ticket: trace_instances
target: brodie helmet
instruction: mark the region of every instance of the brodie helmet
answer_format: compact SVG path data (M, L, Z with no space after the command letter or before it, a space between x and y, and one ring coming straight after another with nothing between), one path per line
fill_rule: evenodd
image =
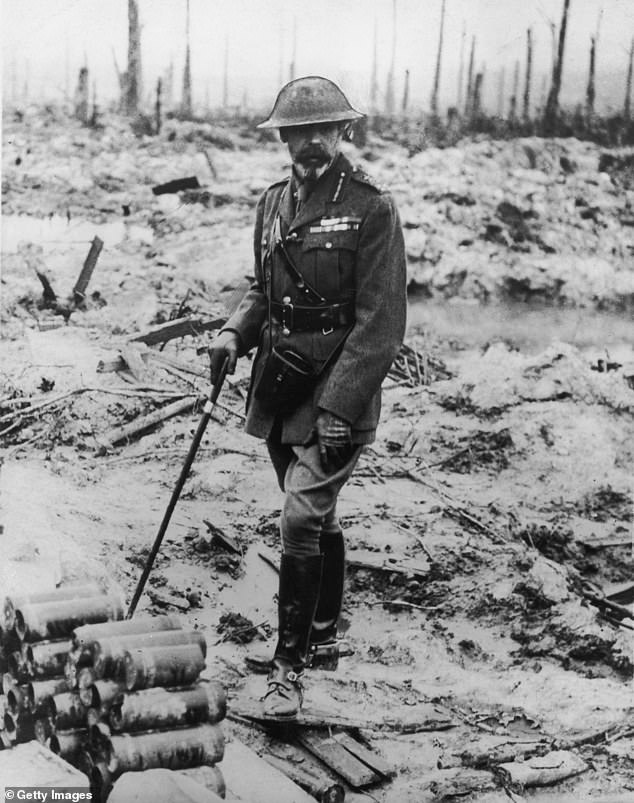
M342 91L334 82L319 76L308 76L292 80L280 90L271 113L268 118L256 126L263 129L290 127L314 124L354 120L366 116L353 108Z

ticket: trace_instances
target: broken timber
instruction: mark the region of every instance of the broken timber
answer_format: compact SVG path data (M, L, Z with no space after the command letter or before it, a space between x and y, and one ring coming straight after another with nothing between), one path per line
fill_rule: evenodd
M263 757L266 762L284 774L292 781L305 790L318 800L330 803L342 803L345 799L345 791L342 785L325 777L302 763L298 763L266 753Z
M159 409L145 416L140 416L128 424L110 430L98 439L101 449L108 449L118 443L129 440L138 434L169 418L188 412L193 409L200 399L196 396L189 396Z
M505 786L509 786L512 790L520 791L527 787L549 785L581 773L589 769L588 765L575 753L560 750L551 752L543 756L531 758L525 761L507 763L499 765L496 771Z
M167 341L172 339L189 335L198 335L203 332L221 328L226 321L226 318L221 318L207 319L187 317L173 320L149 329L132 338L132 342L141 342L149 345L153 345Z
M388 717L374 719L370 716L349 716L338 712L326 711L322 709L302 709L296 718L292 720L266 716L258 703L249 699L234 699L228 714L229 718L247 719L262 724L263 726L284 724L304 728L318 728L339 727L345 729L365 729L379 731L390 731L404 733L413 733L447 729L453 727L454 723L449 713L440 706L430 703L422 703L416 706L415 714L406 718Z
M381 780L381 776L351 753L332 737L325 737L310 731L298 733L297 738L298 743L318 758L343 778L354 788L361 788L375 784Z
M355 549L348 552L346 558L346 565L350 568L354 568L392 572L412 576L424 577L429 574L431 566L428 561L392 555L386 555L381 552L374 552L369 550ZM258 549L258 555L267 563L279 573L279 554L261 545Z
M183 190L190 189L197 189L201 186L196 176L191 176L172 180L152 187L152 193L156 196L164 194L169 194L176 193Z
M378 773L386 778L393 778L396 774L396 770L377 754L368 749L351 737L348 733L343 732L335 734L333 738L355 757Z
M100 254L104 244L102 240L96 235L93 239L89 252L85 260L81 271L73 290L73 297L76 305L82 304L85 298L85 293Z

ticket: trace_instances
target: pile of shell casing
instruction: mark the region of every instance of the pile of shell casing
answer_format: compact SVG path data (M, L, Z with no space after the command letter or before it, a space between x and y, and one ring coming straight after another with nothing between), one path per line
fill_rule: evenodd
M123 601L118 594L106 593L94 583L87 585L70 585L34 594L14 595L5 599L0 619L0 667L2 671L2 716L0 738L2 747L7 748L16 743L29 741L36 737L36 723L44 706L55 706L54 700L59 699L59 728L63 729L65 716L70 718L71 714L64 697L69 691L65 670L74 629L87 623L104 622L123 619Z
M89 777L94 801L105 801L115 780L123 773L161 767L184 772L224 797L224 781L217 765L224 755L224 738L219 724L226 715L226 692L220 683L201 681L199 676L205 665L206 643L202 633L184 630L175 616L145 617L124 620L122 602L117 598L80 585L22 599L6 598L2 634L3 688L1 746L37 739Z

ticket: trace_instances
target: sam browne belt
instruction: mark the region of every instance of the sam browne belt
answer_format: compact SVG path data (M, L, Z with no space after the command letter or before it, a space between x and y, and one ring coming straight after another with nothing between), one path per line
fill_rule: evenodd
M354 303L350 300L333 304L326 304L306 306L292 304L286 296L282 303L274 301L271 302L271 312L273 317L283 328L287 334L293 331L317 331L321 330L325 335L337 328L350 325L354 322Z

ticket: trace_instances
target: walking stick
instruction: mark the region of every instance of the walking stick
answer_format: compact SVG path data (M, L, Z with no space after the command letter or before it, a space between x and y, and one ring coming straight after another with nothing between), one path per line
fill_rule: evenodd
M222 387L227 372L228 360L227 358L222 367L217 380L203 409L203 413L196 432L162 521L151 551L136 589L126 617L128 620L132 617L144 588L168 526L173 512L189 472Z

